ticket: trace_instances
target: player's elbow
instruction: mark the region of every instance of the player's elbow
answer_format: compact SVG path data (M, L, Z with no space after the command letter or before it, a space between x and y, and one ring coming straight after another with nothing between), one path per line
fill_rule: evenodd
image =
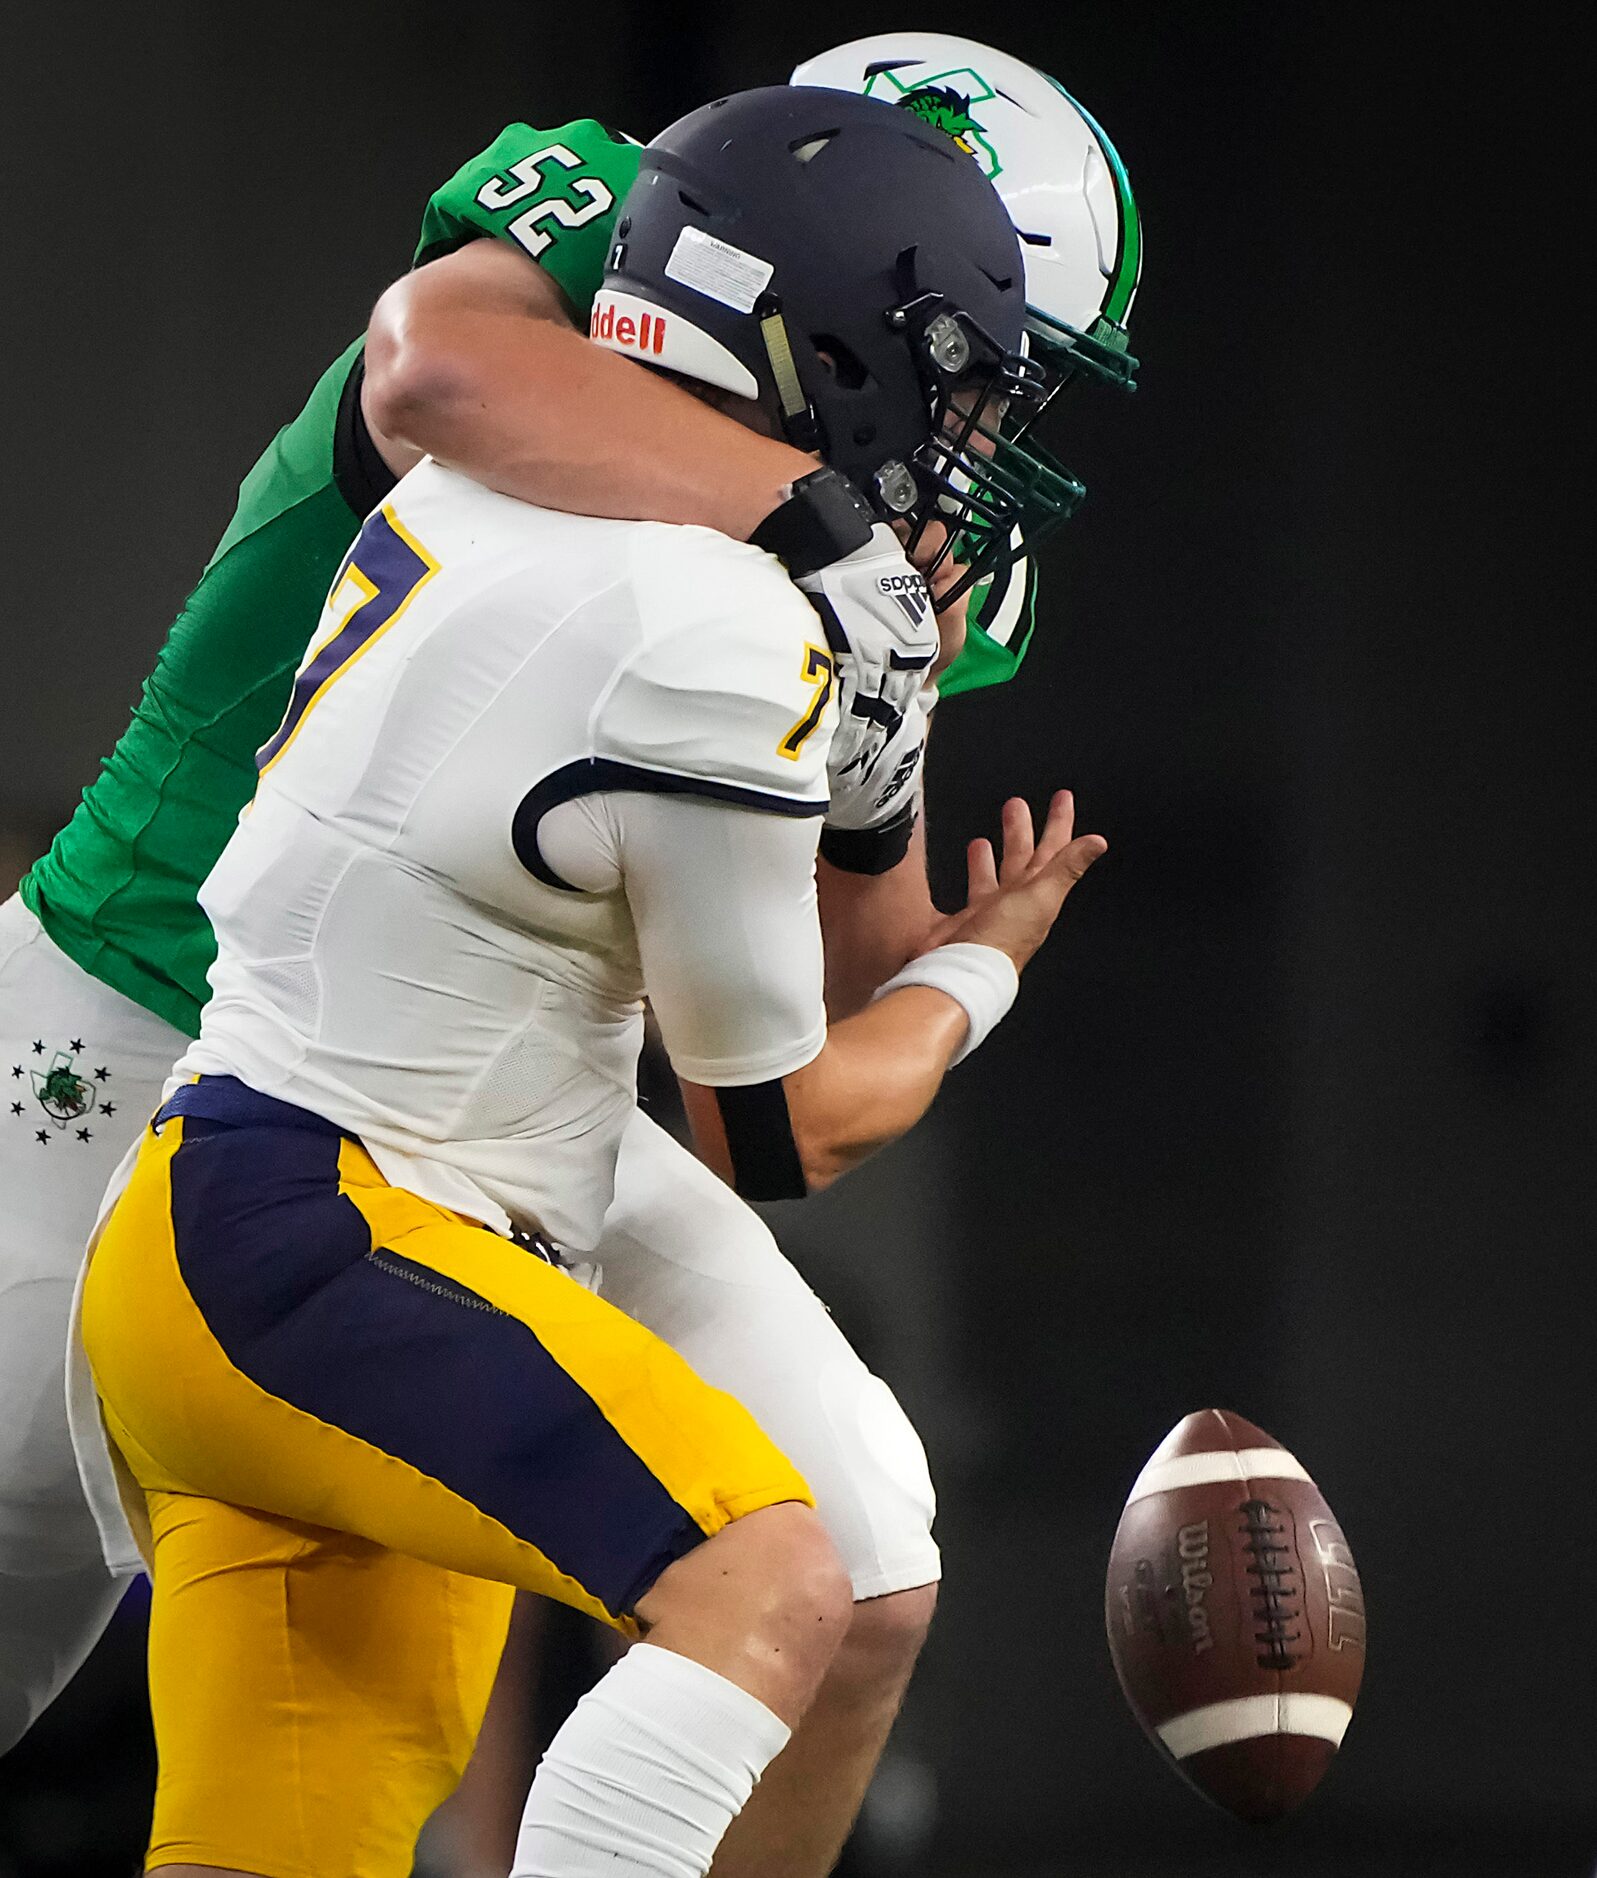
M364 397L367 420L378 434L396 438L422 450L445 454L477 428L484 412L499 409L508 394L555 385L570 368L571 314L558 285L537 264L504 243L478 240L395 281L378 300L367 329Z
M887 1142L862 1114L814 1098L811 1090L795 1093L790 1079L788 1090L790 1126L795 1161L801 1173L805 1197L825 1190Z
M430 310L410 275L391 286L378 302L367 331L363 401L367 421L377 433L431 449L439 426L448 422L480 394L473 360L448 317Z
M796 1157L802 1180L802 1197L809 1197L825 1190L853 1165L839 1150L839 1143L822 1138L800 1137L795 1134Z

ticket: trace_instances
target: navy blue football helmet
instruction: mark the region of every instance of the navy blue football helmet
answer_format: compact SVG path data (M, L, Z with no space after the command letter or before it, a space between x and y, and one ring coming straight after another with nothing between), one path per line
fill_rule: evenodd
M1078 506L1084 491L1026 432L1025 421L1052 389L1046 369L1025 354L1026 282L1021 248L1005 205L976 165L943 131L892 105L835 90L781 85L732 95L683 117L645 147L639 177L622 204L604 283L595 301L589 330L597 343L759 403L777 432L851 478L884 520L907 522L912 548L932 521L948 530L943 552L968 563L963 589L1014 557L1021 531L1028 545Z

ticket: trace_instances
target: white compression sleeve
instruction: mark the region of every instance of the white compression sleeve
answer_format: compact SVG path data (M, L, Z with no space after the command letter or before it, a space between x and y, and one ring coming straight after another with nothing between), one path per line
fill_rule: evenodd
M791 1730L760 1701L707 1667L663 1648L638 1643L578 1705L546 1751L529 1792L511 1878L703 1878L728 1827L746 1803L760 1775L786 1744Z
M908 986L924 986L939 990L963 1006L969 1023L966 1039L950 1061L958 1065L980 1045L1012 1007L1019 989L1019 974L1010 956L996 948L972 942L955 942L935 948L913 960L877 990L876 999Z

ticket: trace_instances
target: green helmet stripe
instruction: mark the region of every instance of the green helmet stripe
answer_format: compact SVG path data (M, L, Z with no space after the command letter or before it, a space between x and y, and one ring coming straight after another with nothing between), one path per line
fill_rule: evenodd
M1043 74L1053 86L1077 111L1097 138L1107 159L1116 194L1119 226L1118 250L1102 317L1117 326L1123 325L1139 278L1141 259L1140 222L1129 178L1120 156L1098 123L1060 83L1049 75Z

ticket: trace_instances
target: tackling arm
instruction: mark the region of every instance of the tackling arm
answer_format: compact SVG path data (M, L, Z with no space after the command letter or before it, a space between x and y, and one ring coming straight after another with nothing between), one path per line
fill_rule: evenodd
M428 453L500 492L547 507L595 516L698 524L742 540L781 502L786 485L817 468L816 459L726 417L662 377L590 344L573 326L570 308L552 275L500 241L477 240L400 278L380 298L368 329L362 404L375 443L397 475Z
M400 278L380 298L368 328L361 407L376 447L396 476L429 453L490 487L544 506L604 516L700 524L745 539L780 502L787 484L816 467L811 457L732 421L660 376L589 344L573 325L570 304L554 274L506 242L478 238ZM923 837L918 833L908 856L887 874L859 874L821 859L821 910L827 936L827 1003L834 1016L850 1016L919 948L936 915L926 884ZM943 666L957 653L964 633L964 605L939 616ZM958 570L942 570L942 586Z

